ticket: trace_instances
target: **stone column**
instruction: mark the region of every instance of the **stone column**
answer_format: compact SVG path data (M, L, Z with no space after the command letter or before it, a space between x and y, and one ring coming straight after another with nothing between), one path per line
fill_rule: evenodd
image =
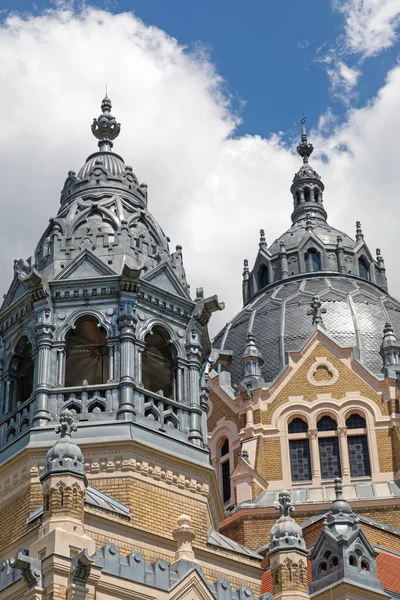
M135 345L135 337L136 319L133 314L133 306L129 303L124 306L123 312L118 319L118 326L120 333L120 380L121 384L120 391L120 400L117 418L123 420L131 420L135 416L134 397Z
M320 462L319 458L318 437L318 429L309 429L308 432L310 440L311 448L311 462L312 470L313 484L319 484L321 479Z
M347 427L339 427L337 428L339 439L339 444L341 464L341 468L343 480L348 482L350 478L350 468L348 451L347 440Z
M253 405L253 404L252 400L248 400L250 401L247 401L245 406L246 410L246 428L248 427L252 428L254 425Z
M201 423L202 411L200 403L200 379L201 357L201 348L199 338L199 333L195 327L189 332L190 341L186 345L187 357L189 361L188 378L189 376L189 398L190 416L189 439L192 443L199 446L203 446L203 436L201 428Z
M63 386L64 378L64 368L65 356L65 352L63 347L59 347L58 349L57 347L57 366L56 385L57 387L61 387Z
M281 277L282 279L286 279L288 276L288 264L285 243L282 241L280 245L280 257Z
M50 417L48 405L49 399L50 378L51 356L52 345L55 327L52 323L52 314L50 308L46 307L40 314L38 319L38 323L35 329L37 342L37 350L36 371L37 379L35 392L36 400L36 408L33 421L34 426L44 426L50 421Z

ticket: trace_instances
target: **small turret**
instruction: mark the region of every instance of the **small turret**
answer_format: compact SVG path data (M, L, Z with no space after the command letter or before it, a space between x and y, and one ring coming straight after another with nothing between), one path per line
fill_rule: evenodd
M241 363L243 366L243 377L241 384L246 387L256 388L263 384L262 373L261 369L264 362L261 354L257 347L254 335L251 331L248 331L246 339L246 344L242 358Z
M383 372L386 377L397 377L397 374L400 373L400 344L395 335L392 325L388 322L384 326L382 341L380 351L383 363Z
M294 510L289 491L285 489L279 493L279 499L276 506L280 516L276 523L271 529L269 550L268 557L271 569L274 600L279 600L285 598L292 600L297 600L308 598L307 587L307 551L301 528L289 514Z
M344 598L360 596L360 588L368 590L369 594L375 593L377 598L384 597L383 587L381 581L377 579L376 562L377 553L367 539L360 526L359 519L343 496L342 482L339 477L335 481L335 499L332 504L317 542L311 555L312 565L312 582L309 587L309 591L313 598L318 598L318 594L339 586L344 589L336 589L335 596ZM372 598L376 596L368 595Z

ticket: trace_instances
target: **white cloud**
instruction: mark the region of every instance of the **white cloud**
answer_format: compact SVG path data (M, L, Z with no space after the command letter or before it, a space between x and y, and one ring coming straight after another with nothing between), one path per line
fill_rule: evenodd
M193 288L203 285L207 294L218 293L228 308L214 320L214 329L231 318L241 305L241 275L243 257L253 261L258 248L259 229L265 227L269 243L289 226L292 203L289 190L293 174L301 162L274 134L268 140L257 136L233 137L237 120L222 92L223 84L205 53L189 54L176 41L155 27L147 27L131 14L114 15L90 8L79 15L60 9L38 17L11 17L0 29L2 124L0 128L0 179L1 183L0 258L1 287L5 292L12 278L13 258L30 256L49 218L58 211L59 192L69 169L77 170L97 145L89 130L93 117L98 115L105 81L114 104L113 112L123 125L115 148L134 169L140 180L149 183L149 207L174 244L183 244L186 271ZM397 273L397 198L400 187L400 174L397 164L397 141L400 136L400 116L397 107L400 85L400 67L393 70L376 100L364 109L350 112L348 121L326 138L324 128L335 123L328 112L320 118L321 132L312 140L316 148L315 168L321 173L326 185L326 206L333 224L352 233L355 219L362 220L366 237L373 250L379 243L387 262L390 287L400 295ZM318 160L317 151L324 151L329 160L327 165Z
M327 65L325 69L330 80L331 89L334 95L342 100L345 104L349 105L353 97L355 87L356 87L358 80L361 75L361 71L356 68L351 68L341 60L330 59L325 61Z
M400 23L400 5L399 0L333 0L333 7L343 14L345 21L345 41L348 48L351 52L360 54L364 57L371 57L390 47L395 43Z

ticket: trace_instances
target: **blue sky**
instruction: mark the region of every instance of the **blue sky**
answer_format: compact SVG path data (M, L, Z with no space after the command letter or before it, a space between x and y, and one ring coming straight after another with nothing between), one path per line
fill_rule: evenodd
M362 62L362 75L347 101L333 92L323 59L330 51L335 55L343 55L348 66L358 68L363 52L345 52L343 39L345 23L343 15L330 0L250 0L246 3L241 0L133 0L125 1L108 0L89 3L114 13L133 11L147 26L157 26L192 51L202 47L225 82L225 89L231 99L232 107L240 117L241 123L236 131L236 135L255 134L266 136L280 131L289 142L298 132L298 123L302 112L307 115L309 127L317 126L319 117L329 109L339 121L344 119L349 108L364 106L383 84L387 73L398 61L398 42ZM26 0L16 0L9 2L2 0L0 6L4 9L3 18L12 11L36 14L56 4Z
M259 230L265 228L268 244L289 228L292 203L289 186L300 164L294 148L299 137L301 115L305 112L315 150L311 161L325 183L325 204L331 224L353 236L355 221L360 219L372 254L378 246L386 260L390 291L400 297L400 277L398 273L398 192L400 185L398 162L400 75L400 0L191 0L138 0L80 4L67 0L46 4L22 0L0 0L0 83L3 119L0 131L0 161L1 201L3 210L21 218L0 219L0 289L5 292L11 280L13 259L31 256L49 218L57 214L59 193L69 169L77 170L96 147L89 128L108 82L114 113L123 126L115 147L141 180L149 184L149 209L171 239L171 246L183 244L186 271L193 290L202 285L206 294L218 293L227 310L213 319L213 333L241 308L241 276L244 257L252 264L258 250Z

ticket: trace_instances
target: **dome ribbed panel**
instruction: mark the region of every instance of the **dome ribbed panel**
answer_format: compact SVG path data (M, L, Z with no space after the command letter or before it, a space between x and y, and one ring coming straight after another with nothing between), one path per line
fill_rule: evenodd
M363 301L359 295L353 299L361 338L362 350L362 362L367 368L376 373L380 372L382 368L382 360L379 354L379 349L382 338L382 334L386 319L380 302L365 298Z
M281 366L280 348L279 346L281 306L274 302L268 302L265 306L256 313L253 324L253 331L256 340L256 344L262 355L264 362L262 369L263 376L266 381L272 381L275 377Z
M77 175L78 179L85 179L89 174L95 166L102 166L107 172L111 176L120 177L123 173L125 169L125 164L121 157L113 153L109 152L103 152L90 156L85 164L80 170ZM98 160L102 162L102 165L97 165Z
M227 350L233 350L233 359L231 364L228 369L224 366L222 370L229 370L232 376L232 381L239 382L243 376L243 367L241 364L241 360L245 346L245 342L248 325L248 319L249 315L246 313L241 319L237 319L232 325L228 334L224 347ZM236 350L240 348L240 353Z
M323 316L323 322L327 332L344 347L354 347L357 343L354 322L349 302L347 297L334 291L330 291L321 297L326 312Z
M313 330L312 321L312 317L306 314L310 308L311 297L308 295L300 293L293 299L291 299L286 302L285 311L285 327L284 331L285 351L299 351L303 346L305 342L310 336Z

